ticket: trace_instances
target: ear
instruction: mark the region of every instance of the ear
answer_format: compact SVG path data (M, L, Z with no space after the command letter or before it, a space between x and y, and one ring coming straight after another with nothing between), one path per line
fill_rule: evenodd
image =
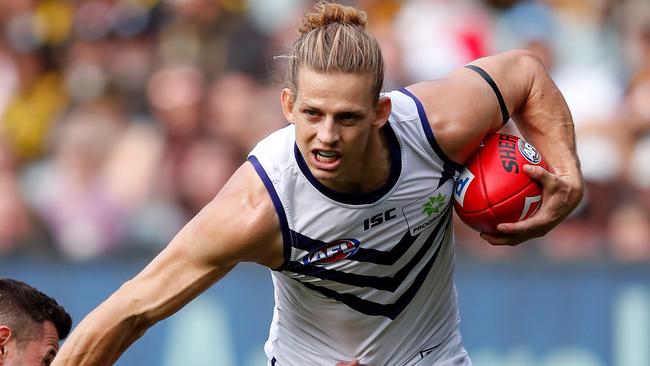
M373 128L379 129L384 126L387 122L392 108L392 103L390 98L386 96L381 96L378 101L375 108L376 114L376 118L373 124Z
M7 355L7 347L12 335L12 332L10 328L6 326L0 326L0 366L4 365L5 363L5 359Z
M281 101L283 113L288 122L295 124L295 117L293 111L293 107L294 109L296 95L288 88L283 88L281 95Z
M11 328L7 327L9 326L0 326L0 347L2 347L6 345L9 341L11 337L12 333Z

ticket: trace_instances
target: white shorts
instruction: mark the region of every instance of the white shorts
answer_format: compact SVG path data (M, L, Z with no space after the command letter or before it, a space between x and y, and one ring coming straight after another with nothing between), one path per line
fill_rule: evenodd
M457 330L442 343L432 349L420 353L412 358L401 366L473 366L467 352L462 345L462 338L459 331ZM281 366L273 359L268 361L268 366ZM322 365L325 366L335 366L333 365Z
M462 338L459 331L457 330L443 342L443 343L427 353L418 355L407 362L404 366L473 366L467 352L462 345Z

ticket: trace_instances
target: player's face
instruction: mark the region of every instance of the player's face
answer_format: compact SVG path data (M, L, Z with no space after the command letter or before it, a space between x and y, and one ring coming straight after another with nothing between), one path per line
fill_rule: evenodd
M49 321L45 321L42 325L41 337L26 341L26 344L18 345L14 339L12 339L6 344L7 352L3 365L10 366L47 366L51 364L59 349L59 338L58 333L53 323Z
M370 173L364 171L364 163L372 152L368 147L370 139L378 140L379 130L386 122L390 108L390 100L381 97L379 102L375 103L372 93L372 75L368 73L321 73L308 68L304 68L300 71L297 85L298 93L294 94L288 89L283 90L282 97L283 110L287 119L296 126L296 142L311 172L317 179L330 188L343 192L355 191L364 174Z

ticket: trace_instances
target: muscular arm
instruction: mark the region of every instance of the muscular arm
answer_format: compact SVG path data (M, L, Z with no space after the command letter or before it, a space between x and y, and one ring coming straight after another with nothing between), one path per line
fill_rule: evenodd
M65 343L52 365L59 366L112 365L123 352L151 326L174 313L221 278L239 262L252 261L274 268L282 265L283 253L279 223L271 201L262 183L250 163L245 163L233 176L220 193L195 217L181 230L166 248L140 273L122 286L79 324Z
M476 60L472 64L480 67L492 77L502 94L509 111L522 134L538 149L549 167L548 173L541 168L525 169L526 173L543 185L543 203L539 211L529 219L516 223L505 223L497 227L504 235L492 235L482 234L483 238L493 244L517 244L533 237L543 236L569 214L579 202L582 196L583 184L575 147L575 139L572 119L564 98L538 59L528 51L512 51ZM503 126L502 112L494 92L485 80L474 71L466 68L461 68L453 72L444 79L416 84L409 88L423 103L432 128L442 149L453 160L463 164L478 147L481 141L487 134L495 132Z

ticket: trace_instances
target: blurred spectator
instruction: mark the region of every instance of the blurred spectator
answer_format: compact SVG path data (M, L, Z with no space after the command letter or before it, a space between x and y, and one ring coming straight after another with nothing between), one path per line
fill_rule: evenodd
M10 52L4 44L2 39L0 37L0 80L4 80L0 85L0 116L4 116L7 107L11 101L12 97L16 91L18 84L18 75L16 65L14 59L10 56Z
M254 78L247 74L230 72L223 75L214 81L208 91L205 113L205 128L210 134L228 141L237 149L240 155L239 161L243 161L246 155L260 139L277 129L286 125L278 102L280 93L279 89L262 86Z
M501 16L496 19L495 32L495 38L500 51L515 48L524 48L532 51L541 59L548 70L553 70L555 66L557 50L554 49L554 38L557 37L557 24L552 10L547 4L535 1L521 1L514 4L509 4L513 7L508 7L503 11Z
M68 257L74 259L87 259L109 252L119 245L121 237L121 223L118 208L107 193L106 185L102 178L102 168L120 126L112 111L93 105L72 110L57 128L54 138L52 155L38 165L31 166L26 175L26 185L30 202L39 215L52 231L56 246Z
M630 133L636 135L641 135L650 133L650 64L637 72L630 81L623 101L621 107L621 114L624 118L625 126L622 127L630 129Z
M585 194L581 204L562 227L549 233L546 241L540 244L540 249L547 257L559 260L593 259L602 259L606 245L605 238L602 234L602 230L607 226L609 216L622 199L622 191L620 185L624 170L624 153L622 147L624 143L623 137L615 139L615 133L606 133L600 128L594 128L590 131L583 131L578 134L578 155L580 159L585 183ZM610 131L616 131L610 127Z
M650 134L640 140L634 147L626 168L626 180L629 184L630 189L619 206L612 212L607 225L607 237L609 241L611 254L614 258L625 261L650 261L650 210Z
M26 253L24 252L34 253L40 251L47 251L49 242L46 233L35 219L29 210L23 199L22 189L19 183L14 160L10 150L0 139L0 256L19 252ZM41 244L36 248L35 243Z
M615 259L627 262L638 262L650 260L650 245L648 239L650 236L650 214L646 207L630 200L626 200L612 212L607 228L607 238L610 244L610 255Z
M177 206L173 197L168 197L161 192L160 171L165 145L164 135L151 121L135 119L118 137L107 159L103 173L108 194L119 209L121 220L124 224L123 254L132 253L136 255L144 253L156 252L171 239L187 219L181 209Z
M13 95L5 109L2 119L2 129L7 142L11 147L16 157L23 160L39 157L44 151L46 139L55 121L64 110L67 100L66 92L61 74L50 62L52 56L45 49L36 53L14 53L14 57L18 80L18 84Z
M147 85L147 95L151 109L157 123L161 125L164 138L164 146L162 159L159 168L158 184L163 197L170 200L179 195L180 165L183 157L193 140L199 135L200 130L201 107L204 96L203 77L196 68L188 66L175 66L160 69L154 72Z
M619 33L619 37L622 42L622 46L621 55L624 61L624 66L627 70L629 75L633 75L637 72L643 72L650 67L650 8L645 0L628 0L622 2L618 8L614 11L612 16L618 25Z
M410 82L437 78L455 68L476 58L486 55L492 48L491 30L492 21L486 9L479 3L475 1L425 0L412 0L404 4L397 16L395 22L395 32L404 53L404 65Z
M179 198L186 208L189 216L194 216L216 195L239 165L233 149L225 143L209 138L196 139L184 154L181 164L180 177Z

